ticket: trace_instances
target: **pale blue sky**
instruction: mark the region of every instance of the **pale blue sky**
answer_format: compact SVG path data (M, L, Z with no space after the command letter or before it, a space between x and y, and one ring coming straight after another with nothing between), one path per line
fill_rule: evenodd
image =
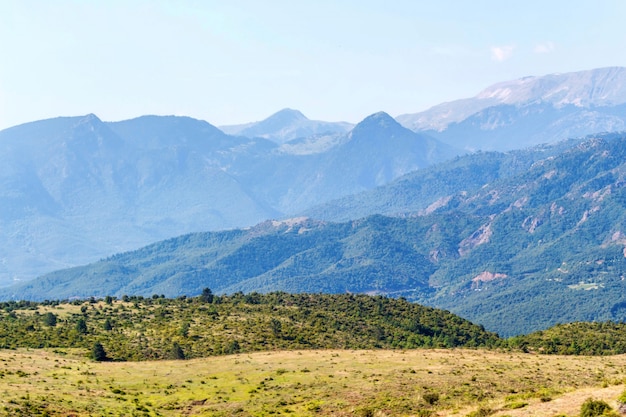
M105 121L122 120L146 114L177 114L203 119L215 125L232 124L260 120L285 107L297 108L311 119L356 122L381 109L394 116L421 111L439 103L472 96L493 83L527 76L626 65L626 0L565 1L555 0L494 1L482 0L333 1L261 0L198 1L118 0L0 0L0 129L38 119L94 113Z

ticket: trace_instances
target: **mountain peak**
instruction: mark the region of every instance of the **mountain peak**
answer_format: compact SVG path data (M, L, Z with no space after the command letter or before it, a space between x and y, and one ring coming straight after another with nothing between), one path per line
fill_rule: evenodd
M362 121L356 125L353 131L364 130L378 130L399 129L404 129L399 123L388 114L384 111L380 111L371 115L367 117Z
M294 109L286 108L273 114L267 118L261 121L241 125L221 126L220 129L228 134L249 137L259 137L271 140L277 143L282 144L294 139L308 137L321 134L342 134L348 131L353 125L342 122L329 122L310 120L299 111Z
M273 120L279 121L283 123L290 122L305 120L309 120L305 115L298 110L288 108L284 108L265 119L264 121L268 121Z
M103 123L95 114L91 113L81 117L78 117L77 120L75 124L76 127L83 125L89 125L93 126L95 125L99 125Z

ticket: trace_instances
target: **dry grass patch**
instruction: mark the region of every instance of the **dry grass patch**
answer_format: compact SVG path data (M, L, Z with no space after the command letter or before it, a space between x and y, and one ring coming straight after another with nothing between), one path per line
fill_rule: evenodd
M588 397L596 393L612 405L622 389L620 385L626 376L626 357L561 357L474 350L350 351L339 350L253 353L184 361L122 362L97 363L84 359L81 351L54 352L39 350L0 351L0 413L12 415L115 415L176 416L182 415L223 416L258 416L269 415L321 416L464 416L481 408L495 410L498 416L554 415L563 412L569 415ZM510 405L527 403L519 408Z

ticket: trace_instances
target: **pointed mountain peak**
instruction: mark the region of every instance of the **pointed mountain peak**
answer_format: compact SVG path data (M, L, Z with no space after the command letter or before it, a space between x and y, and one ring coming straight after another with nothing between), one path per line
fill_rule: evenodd
M267 118L261 122L284 123L290 123L298 121L308 120L308 118L298 110L286 108L275 113Z
M77 121L75 125L75 126L84 125L82 124L89 125L98 125L103 123L95 114L91 113L81 117L77 117Z
M259 122L259 126L266 126L271 127L292 125L293 124L304 121L308 121L307 117L298 110L290 109L282 109L269 117Z
M395 119L385 112L381 111L373 114L367 117L362 121L356 125L353 131L366 130L375 130L404 129Z
M271 140L277 143L282 144L295 139L309 137L321 134L342 134L348 131L352 128L351 124L343 122L327 122L309 119L299 111L289 108L285 108L273 114L267 118L261 121L239 125L221 126L220 129L228 134L245 136L250 138L259 137Z

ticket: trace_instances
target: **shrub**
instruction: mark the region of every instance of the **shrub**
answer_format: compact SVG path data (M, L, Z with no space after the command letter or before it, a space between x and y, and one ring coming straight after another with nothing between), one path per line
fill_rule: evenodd
M467 415L466 417L486 417L491 415L495 413L495 411L489 408L481 407L479 409L468 414Z
M603 400L596 400L589 398L581 405L581 410L580 417L587 417L610 416L615 416L616 414L612 412L612 408Z
M432 405L436 404L439 400L439 394L434 392L428 392L423 394L423 399L427 404Z

